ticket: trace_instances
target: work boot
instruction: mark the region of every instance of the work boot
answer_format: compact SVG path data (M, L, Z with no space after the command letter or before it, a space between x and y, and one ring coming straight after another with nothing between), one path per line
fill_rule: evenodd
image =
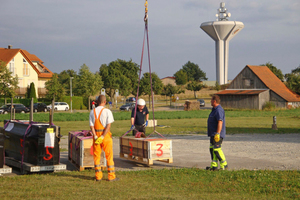
M222 168L219 169L221 170L228 170L228 165L227 165Z
M112 182L114 181L118 181L120 179L116 177L117 178L110 180L106 180Z
M216 167L211 167L213 168L209 167L206 167L206 170L214 171L218 171L218 168Z

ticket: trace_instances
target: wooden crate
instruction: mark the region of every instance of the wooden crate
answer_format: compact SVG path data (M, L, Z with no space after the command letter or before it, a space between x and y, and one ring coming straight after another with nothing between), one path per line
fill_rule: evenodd
M84 136L84 134L81 134L75 131L71 131L73 132L69 132L69 137L68 148L69 146L68 157L69 161L72 163L81 171L85 170L87 168L94 168L93 149L93 140L91 136ZM105 170L107 165L104 151L102 151L101 155L101 159L100 163L102 170Z
M163 162L172 163L173 163L172 148L172 140L160 138L147 138L149 139L141 138L136 138L133 136L127 136L123 137L120 137L120 157L129 160L142 163L149 165L153 165L153 161L155 160Z

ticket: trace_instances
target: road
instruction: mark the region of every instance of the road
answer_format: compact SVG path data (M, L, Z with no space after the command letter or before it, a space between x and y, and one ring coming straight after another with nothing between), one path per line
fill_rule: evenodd
M224 141L222 148L226 157L230 170L238 170L242 169L255 170L261 169L278 170L300 170L300 162L299 147L300 139L299 134L237 134L233 135L227 135ZM209 142L208 137L204 135L184 135L182 136L169 136L166 138L172 140L173 163L172 164L156 161L155 160L153 166L148 166L131 161L125 160L119 157L120 148L119 147L119 138L113 138L113 146L115 166L117 171L122 170L140 170L151 169L193 167L201 169L205 169L205 167L210 165ZM74 170L67 160L67 152L61 152L61 162L67 164L69 170ZM63 139L61 143L63 148L67 148L67 139Z

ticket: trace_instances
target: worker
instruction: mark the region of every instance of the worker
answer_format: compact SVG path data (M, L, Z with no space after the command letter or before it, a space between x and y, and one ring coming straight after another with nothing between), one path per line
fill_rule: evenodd
M218 160L220 163L220 169L227 170L228 168L227 162L225 158L225 156L221 148L221 146L222 142L225 137L226 133L225 126L225 113L223 108L221 107L220 102L220 97L217 95L213 95L211 99L212 110L208 118L207 125L207 131L208 135L210 138L210 151L211 157L212 163L211 161L211 166L205 169L214 171L218 170Z
M136 137L137 132L141 132L144 133L140 135L143 137L145 137L145 132L146 134L145 128L147 127L148 123L149 116L149 112L146 106L145 100L143 99L139 99L137 100L136 117L135 114L135 109L132 109L131 118L131 129L134 137L135 135Z
M113 147L112 134L110 131L111 125L114 121L113 117L112 112L104 107L106 103L106 99L105 95L100 95L97 99L97 104L98 106L91 111L89 116L90 128L92 132L93 136L93 144L95 172L96 181L101 181L103 177L100 164L101 155L102 149L104 150L107 162L108 181L116 181L120 179L116 177L115 172L113 157Z

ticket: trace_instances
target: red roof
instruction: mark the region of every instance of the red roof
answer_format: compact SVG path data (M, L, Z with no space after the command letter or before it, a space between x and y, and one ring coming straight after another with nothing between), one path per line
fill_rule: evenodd
M175 77L167 76L169 77L165 77L161 79L161 80L169 78L167 79L175 79Z
M28 62L37 73L39 78L51 78L53 74L48 68L43 65L43 61L33 54L30 54L28 51L20 49L14 49L0 48L0 60L4 61L6 64L10 62L16 55L19 51L24 57ZM43 71L41 72L37 69L33 63L31 62L38 62L38 63L43 69Z
M219 95L256 95L262 92L267 91L265 90L236 90L226 89L228 90L224 90L215 94Z
M295 93L288 88L267 66L257 66L247 65L252 72L257 75L258 78L271 90L284 99L289 102L299 102L300 100L300 96Z

